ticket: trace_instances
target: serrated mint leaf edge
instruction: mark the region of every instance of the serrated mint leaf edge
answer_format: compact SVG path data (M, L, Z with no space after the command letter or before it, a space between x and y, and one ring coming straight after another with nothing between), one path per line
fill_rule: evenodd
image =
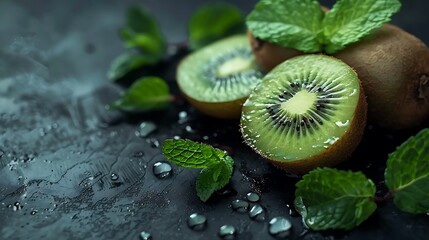
M276 44L285 48L291 48L308 53L312 53L321 52L323 49L322 43L324 39L321 33L323 17L323 14L317 23L318 27L314 29L305 28L303 26L286 23L279 21L273 21L263 20L259 19L259 15L265 15L260 13L265 11L266 6L264 6L265 2L261 1L255 5L253 10L247 15L246 20L245 18L247 27L254 36L269 42ZM282 39L288 39L287 43L278 40L276 40L280 38L273 39L272 34L267 34L265 29L263 32L260 28L264 28L266 29L269 24L287 26L288 31L293 30L294 34L288 35L289 33L282 37ZM319 13L324 14L321 8ZM318 1L312 1L314 2L318 4ZM314 27L314 23L310 25ZM301 31L297 31L298 28ZM297 32L301 32L298 35Z
M394 178L395 173L392 173L393 175L389 177L391 170L393 162L397 160L396 157L399 151L404 151L404 149L411 148L407 145L412 144L412 143L419 140L419 138L427 134L429 135L429 128L425 128L417 133L416 135L412 136L407 139L401 144L391 153L389 154L388 159L386 164L386 168L384 173L385 181L386 185L390 191L395 192L399 191L409 186L419 179L429 177L429 173L427 173L412 180L400 186L393 186L394 183L390 183L389 181L390 177ZM410 147L413 148L413 146Z
M362 172L356 172L340 170L328 168L316 168L304 176L296 185L297 188L295 192L294 206L297 212L301 215L303 224L307 227L317 231L319 230L338 229L349 230L359 225L370 217L374 212L378 208L374 198L375 196L376 188L372 180L367 178ZM310 207L306 207L304 201L303 197L300 193L307 192L301 189L306 186L304 177L309 174L313 172L319 172L324 170L335 171L338 173L347 174L359 174L366 179L366 181L369 185L363 185L361 186L367 188L368 186L373 194L358 195L354 194L347 194L321 202ZM359 206L367 206L367 215L362 215L364 211L361 211L359 216L356 215L358 208L353 208L354 214L354 221L352 226L350 221L346 224L339 224L339 227L333 227L334 224L328 225L328 227L319 227L319 224L314 223L310 220L313 216L308 216L308 209L323 209L323 205L327 205L329 208L329 205L336 205L336 203L347 198L351 199L349 201L355 203L352 205ZM310 179L307 181L311 181Z
M108 106L112 109L118 109L123 111L127 111L131 112L136 111L143 111L160 110L166 108L172 100L174 98L171 94L169 86L165 80L161 78L154 76L147 76L139 79L134 82L117 100ZM141 99L137 101L130 101L131 97L136 90L135 89L139 87L143 84L148 84L147 81L151 82L153 88L153 84L158 87L157 91L161 89L163 95L152 97L147 100L141 101ZM150 107L144 108L140 107L141 103L152 105Z
M171 139L166 139L163 146L162 151L164 155L168 160L177 165L181 167L188 168L194 168L198 169L209 168L216 165L220 163L226 155L225 153L207 144L197 142L187 139L177 139L179 140ZM183 151L195 151L188 148L192 145L194 146L199 146L198 151L201 147L205 147L209 149L216 160L217 161L202 162L198 164L187 164L177 160L173 158L178 156L170 156L177 144L172 143L174 142L184 143L183 144ZM218 155L223 153L223 156Z
M324 52L329 54L333 54L338 52L346 48L350 45L357 42L361 41L365 37L373 33L377 29L383 26L382 25L391 21L391 17L396 13L400 11L401 7L401 1L396 1L390 13L385 20L377 22L377 24L371 26L364 31L359 31L358 35L361 35L358 37L353 37L353 40L343 43L337 42L332 42L332 37L336 35L328 36L325 31L327 27L325 22L327 18L325 17L322 22L321 26L322 30L321 34L323 35L324 43L325 43L324 48ZM332 9L325 14L328 16L337 13L336 9L339 5L346 1L345 0L341 2L337 1L334 5ZM341 31L340 29L335 32ZM342 28L345 29L347 28Z
M230 167L231 163L224 160L223 160L216 165L214 165L209 168L202 169L196 181L196 187L197 195L200 199L201 201L206 202L213 194L215 192L221 189L227 185L231 180L233 172L233 168ZM201 176L207 172L210 172L208 171L212 171L212 176L211 180L213 180L213 182L211 182L210 186L205 185L207 184L202 184ZM222 177L222 172L224 166L228 172L226 172L227 176L223 176L227 179L225 181L219 182L219 178Z

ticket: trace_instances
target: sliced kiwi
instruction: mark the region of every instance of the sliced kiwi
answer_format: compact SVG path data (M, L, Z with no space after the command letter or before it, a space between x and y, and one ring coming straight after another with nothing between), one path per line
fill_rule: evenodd
M332 166L347 158L354 150L360 142L366 122L366 104L359 80L354 70L340 60L322 55L305 55L293 58L282 63L267 74L254 90L244 104L241 119L241 129L245 142L261 155L277 166L291 173L303 173L319 166Z
M241 112L242 104L249 95L252 90L261 79L263 75L257 66L256 62L247 39L245 35L237 35L218 41L195 52L186 57L180 64L177 71L177 80L179 88L189 101L193 105L202 112L215 117L224 118L239 118Z

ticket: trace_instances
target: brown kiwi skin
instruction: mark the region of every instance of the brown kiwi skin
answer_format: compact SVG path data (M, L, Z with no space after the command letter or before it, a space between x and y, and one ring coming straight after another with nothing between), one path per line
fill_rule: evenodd
M256 38L251 32L247 32L247 34L253 54L254 54L257 61L262 70L268 72L280 63L284 61L293 57L305 54L304 52L300 51L290 48L284 48L278 45Z
M418 126L429 117L429 50L423 42L414 36L393 25L386 24L369 36L360 41L333 55L342 60L354 68L362 82L363 87L367 96L368 106L368 114L369 120L384 128L399 130L412 128Z
M255 37L249 30L247 34L252 50L252 51L255 56L256 60L263 71L269 72L276 66L282 62L293 57L305 54L307 54L303 52L292 48L284 48L276 44L265 41ZM320 6L325 13L330 9L324 6Z
M206 115L217 118L230 120L239 119L241 114L243 104L247 98L243 98L228 102L205 102L199 101L188 96L182 91L183 95L187 99L189 103L201 112Z
M267 158L267 160L277 167L289 173L296 174L304 174L318 167L327 167L334 166L344 161L348 160L351 155L360 143L363 137L367 119L367 102L361 85L359 99L353 116L355 116L351 122L349 130L336 142L324 151L319 154L306 159L286 162L287 161L278 161Z

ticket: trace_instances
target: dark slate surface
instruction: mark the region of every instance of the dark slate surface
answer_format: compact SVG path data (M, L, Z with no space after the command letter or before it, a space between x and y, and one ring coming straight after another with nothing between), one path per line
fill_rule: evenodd
M429 225L429 217L425 215L418 216L402 213L390 203L380 204L379 208L371 218L353 231L316 233L304 231L299 216L290 211L296 178L287 176L264 162L242 143L236 122L220 121L203 116L181 101L165 111L149 114L122 115L118 112L105 111L104 106L116 99L121 90L119 86L109 83L105 76L110 63L123 49L116 30L122 25L125 10L132 3L142 3L157 16L168 40L173 43L183 41L186 36L186 22L190 14L200 5L208 1L171 1L165 0L147 1L67 1L1 0L0 8L0 239L138 239L140 232L147 231L156 239L216 239L219 227L224 224L234 225L238 231L237 239L273 239L268 233L268 222L272 217L281 216L289 218L293 225L291 239L425 239ZM158 143L175 136L206 142L230 151L237 163L229 191L218 194L207 203L200 202L196 196L194 184L198 171L173 167L172 176L160 180L152 173L153 163L164 160ZM368 127L364 140L350 162L341 166L345 169L362 170L376 183L382 181L386 155L417 129L404 133L390 133ZM429 5L426 0L404 1L403 11L394 17L394 22L429 43L427 10ZM265 221L252 221L248 215L234 212L229 205L233 199L243 199L249 190L261 193L260 204L266 209ZM208 223L204 231L193 231L187 227L187 217L194 212L206 215ZM154 70L174 85L175 66L180 55ZM158 126L156 131L144 139L134 134L140 123L151 120ZM237 4L247 13L255 1L235 0ZM180 111L186 111L189 117L179 120ZM112 172L118 176L117 180L111 177ZM185 131L189 125L194 131ZM332 1L324 1L328 6Z

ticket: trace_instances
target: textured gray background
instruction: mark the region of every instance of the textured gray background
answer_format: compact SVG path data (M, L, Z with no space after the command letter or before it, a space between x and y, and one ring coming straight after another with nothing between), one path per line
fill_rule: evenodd
M158 19L165 35L170 43L181 42L186 39L186 26L188 18L197 7L209 1L188 0L114 1L0 0L0 239L137 239L140 231L150 231L155 239L215 239L217 231L222 224L233 224L238 230L238 239L273 239L267 234L268 219L277 216L284 216L292 220L293 226L292 238L313 239L345 238L350 239L425 239L429 225L428 217L401 213L390 203L380 205L376 213L361 226L349 232L310 233L298 238L303 229L300 218L292 213L290 217L288 205L292 204L295 179L285 175L264 162L241 142L236 122L217 121L200 115L184 103L175 105L166 111L149 115L124 116L117 112L106 112L104 105L116 99L120 88L108 82L105 76L111 61L124 50L116 32L123 23L125 11L129 5L138 3L147 7ZM194 182L198 172L174 167L172 177L160 181L152 173L152 163L163 159L160 148L153 144L176 135L232 148L236 166L231 187L237 191L236 195L218 196L204 205L196 198ZM368 129L365 138L351 163L340 167L362 170L376 182L381 181L386 155L408 135L394 135L375 129ZM429 43L428 16L429 2L424 0L404 1L403 10L393 18L395 23ZM262 222L251 221L247 215L233 212L229 206L232 199L242 199L250 189L262 193L261 203L267 210L267 220ZM195 211L208 216L208 225L206 231L194 232L186 227L186 218ZM148 120L156 122L159 129L145 140L134 135L139 123ZM171 63L158 70L160 75L173 83L176 58ZM256 1L237 0L232 2L237 4L247 13ZM178 111L187 111L190 118L184 123L178 123ZM188 124L196 131L190 134L184 130ZM118 174L119 180L111 181L110 173ZM14 211L14 202L19 202L22 209ZM334 1L323 1L328 6Z

